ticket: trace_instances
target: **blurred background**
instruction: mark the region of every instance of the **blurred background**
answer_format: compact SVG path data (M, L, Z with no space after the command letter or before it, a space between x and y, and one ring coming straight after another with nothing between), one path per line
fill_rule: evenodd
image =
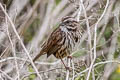
M41 56L38 61L34 62L43 80L86 80L88 76L89 66L90 66L92 61L91 56L94 57L94 50L96 51L96 57L93 65L94 67L91 72L91 74L89 78L89 80L120 80L120 20L120 0L0 0L0 80L39 80L39 78L36 74L35 69L27 65L30 61L24 49L21 44L21 43L13 29L10 21L5 13L6 11L9 16L11 20L14 24L16 29L28 52L32 59L36 55L37 55L41 49L41 47L44 42L48 37L53 30L58 27L60 23L62 18L66 16L71 16L76 18L85 31L81 39L81 42L79 47L72 55L73 57L70 63L65 57L64 61L66 65L70 64L70 66L73 70L68 73L64 67L60 60L56 59L53 55L48 58L47 59L46 55ZM96 43L94 38L95 34L98 34L97 35L96 39ZM95 28L97 28L97 32L95 33ZM96 44L96 48L94 48L94 44Z

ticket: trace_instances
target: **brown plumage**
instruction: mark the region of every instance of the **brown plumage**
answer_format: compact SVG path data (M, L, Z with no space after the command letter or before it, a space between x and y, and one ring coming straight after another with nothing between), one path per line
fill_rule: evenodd
M41 51L40 52L33 60L34 61L36 61L41 55L46 54L47 54L47 57L49 57L52 53L56 58L61 59L67 56L75 50L80 42L80 39L82 35L83 30L82 29L78 22L72 17L66 17L64 18L63 18L58 28L55 29L51 34L42 47Z

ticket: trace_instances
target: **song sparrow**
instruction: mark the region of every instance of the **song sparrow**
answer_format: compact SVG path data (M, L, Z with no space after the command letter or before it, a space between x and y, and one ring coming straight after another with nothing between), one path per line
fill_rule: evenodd
M47 54L47 58L48 57L52 54L57 58L63 60L61 59L67 56L75 50L80 42L80 39L82 35L83 30L82 29L82 28L76 20L72 17L66 16L68 17L64 17L61 22L58 28L55 29L51 34L46 42L44 43L40 52L33 60L34 61L36 61L41 55L46 54Z

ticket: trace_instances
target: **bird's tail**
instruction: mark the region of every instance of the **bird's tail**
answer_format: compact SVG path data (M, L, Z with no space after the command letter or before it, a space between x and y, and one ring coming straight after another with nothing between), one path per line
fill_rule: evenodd
M40 51L40 53L36 55L33 59L33 63L34 62L42 55L46 53L42 51L44 50Z

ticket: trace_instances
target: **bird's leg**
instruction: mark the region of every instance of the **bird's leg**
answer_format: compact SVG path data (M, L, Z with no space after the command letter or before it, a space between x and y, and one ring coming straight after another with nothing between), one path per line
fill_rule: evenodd
M69 60L72 60L72 56L68 55L70 56L68 56L66 57L71 59Z
M60 56L61 61L66 69L66 70L70 70L69 67L67 67L62 59L62 58L58 52L59 58Z

